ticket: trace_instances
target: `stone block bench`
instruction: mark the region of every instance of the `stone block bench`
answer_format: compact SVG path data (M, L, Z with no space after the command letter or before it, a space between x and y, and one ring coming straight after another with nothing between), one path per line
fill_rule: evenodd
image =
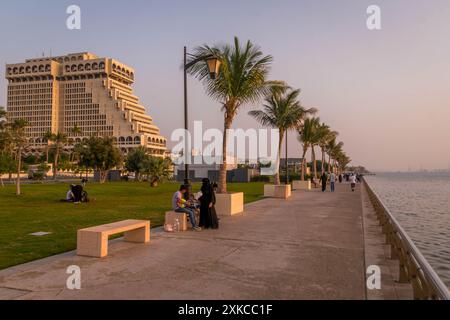
M291 197L292 192L291 185L278 185L266 184L268 185L264 185L264 197L278 198L283 199L287 199Z
M296 180L292 182L293 190L311 190L311 182L310 180L306 181L300 181Z
M177 231L187 231L188 229L188 218L186 213L179 213L174 211L170 211L165 213L165 224L168 224L174 226L177 219L178 219L179 225L179 230Z
M238 214L244 213L244 192L229 192L231 193L222 194L216 193L216 201L215 208L218 216L232 216Z
M126 220L109 224L78 230L77 235L77 255L101 258L108 255L108 240L109 236L117 234L124 233L124 239L126 242L141 243L150 243L150 221L138 220Z

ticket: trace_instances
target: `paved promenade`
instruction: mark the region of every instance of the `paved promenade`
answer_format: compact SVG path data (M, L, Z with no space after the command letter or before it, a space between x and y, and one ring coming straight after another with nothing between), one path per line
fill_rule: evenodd
M71 252L0 271L0 299L366 299L363 213L360 189L352 193L348 185L338 185L336 193L322 193L316 190L309 192L295 191L289 200L267 199L246 206L245 214L220 219L221 227L218 231L187 232L172 234L153 231L151 244L145 245L125 243L119 240L112 241L109 246L110 254L106 259L79 257ZM66 268L71 265L78 265L81 269L82 290L66 290Z

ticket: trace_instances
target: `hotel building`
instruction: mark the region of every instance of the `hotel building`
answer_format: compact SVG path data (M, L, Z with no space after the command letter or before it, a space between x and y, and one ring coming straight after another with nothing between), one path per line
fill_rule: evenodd
M133 94L132 86L136 75L133 69L118 61L110 58L100 58L93 54L85 52L45 58L30 59L22 63L6 65L6 77L8 81L7 100L7 112L10 120L25 119L29 122L26 132L29 143L28 152L34 154L41 153L48 143L43 137L47 131L64 133L68 135L70 146L91 136L112 136L124 154L137 147L142 146L146 147L151 155L162 156L166 155L166 138L161 135L159 129L153 122L152 118L146 114L146 108L139 103L139 98ZM79 133L73 132L75 127L80 129Z

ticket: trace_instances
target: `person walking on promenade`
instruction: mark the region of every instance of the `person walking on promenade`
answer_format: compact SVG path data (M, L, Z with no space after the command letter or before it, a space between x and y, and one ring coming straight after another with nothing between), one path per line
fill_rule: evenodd
M214 189L211 184L209 179L205 178L202 182L203 182L201 189L202 195L199 199L200 203L200 219L199 226L205 229L219 229L219 224L215 207L216 199Z
M335 188L336 176L334 172L331 172L330 175L330 186L331 192L335 192Z
M317 188L317 184L314 178L314 175L311 175L310 182L311 180L311 185L315 188Z
M339 174L339 183L342 183L343 181L343 174L341 174L343 173Z
M354 192L356 187L356 181L357 183L356 175L354 174L352 174L349 179L350 180L352 192Z
M322 188L322 192L325 192L326 191L327 183L328 178L326 173L324 172L321 177L320 180L321 180Z

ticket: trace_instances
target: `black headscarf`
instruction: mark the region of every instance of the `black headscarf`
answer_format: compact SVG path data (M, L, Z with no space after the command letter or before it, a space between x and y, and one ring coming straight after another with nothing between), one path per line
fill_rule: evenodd
M202 180L202 185L201 189L202 195L203 200L207 202L209 204L211 201L214 205L216 202L215 194L213 186L208 178L206 178Z
M202 181L202 185L201 190L203 194L211 193L211 191L212 187L209 179L208 178L204 178Z

